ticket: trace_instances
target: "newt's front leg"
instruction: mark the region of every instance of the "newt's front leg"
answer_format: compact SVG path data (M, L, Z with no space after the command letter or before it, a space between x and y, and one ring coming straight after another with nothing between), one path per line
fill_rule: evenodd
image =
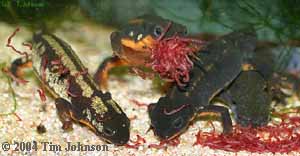
M7 68L1 69L5 72L16 82L22 84L26 83L27 81L23 79L24 72L22 71L26 68L31 68L32 66L32 61L30 56L26 57L23 57L15 59L11 65L11 66L8 70Z
M71 104L67 101L62 98L57 98L56 100L55 98L55 102L58 115L63 125L62 128L63 130L68 131L72 130L73 128L72 118L71 113Z
M221 118L223 126L223 133L230 133L232 130L232 121L230 117L229 111L226 107L213 105L208 105L208 106L204 108L204 109L200 111L203 112L212 112L219 113L221 114Z
M106 58L103 63L99 66L94 76L94 78L95 82L99 85L101 89L106 90L108 86L107 81L109 72L112 68L120 66L125 66L129 64L124 60L116 56L111 56L113 57Z
M30 57L23 57L19 58L13 61L10 69L11 73L17 77L19 77L19 78L23 76L23 71L21 71L25 68L31 68L32 66L32 61Z

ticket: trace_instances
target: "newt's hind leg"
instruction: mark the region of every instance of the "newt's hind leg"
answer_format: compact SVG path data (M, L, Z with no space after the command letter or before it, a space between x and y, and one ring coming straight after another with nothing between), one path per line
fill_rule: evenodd
M26 57L22 57L17 59L13 61L10 68L9 69L5 68L2 70L5 72L15 81L18 83L26 83L27 81L23 79L24 72L22 71L26 68L31 68L32 66L32 61L30 56Z
M69 102L61 98L57 98L56 100L55 98L55 102L58 115L62 123L63 124L62 129L66 131L69 131L73 129L73 123L72 119L71 106Z
M116 56L111 56L113 57L106 58L103 63L99 66L94 76L94 79L96 83L101 87L99 88L106 90L107 88L107 84L108 74L111 69L115 67L121 66L125 66L129 64L125 61Z
M229 111L226 107L213 105L210 105L206 107L201 111L206 112L212 112L219 113L221 114L221 118L223 126L223 133L230 133L232 130L232 121L230 116Z

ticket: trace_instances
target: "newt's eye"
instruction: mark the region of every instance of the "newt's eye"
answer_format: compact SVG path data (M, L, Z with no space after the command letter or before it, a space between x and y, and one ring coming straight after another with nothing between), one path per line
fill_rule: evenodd
M172 123L172 127L176 129L179 128L181 128L183 125L183 118L181 117L179 117L175 119Z
M106 136L113 136L115 133L116 132L108 127L104 127L103 132Z
M128 36L133 37L134 37L134 31L130 31L128 34Z
M153 32L156 37L158 37L162 34L163 30L163 28L162 27L157 25L157 26L154 27L154 32Z

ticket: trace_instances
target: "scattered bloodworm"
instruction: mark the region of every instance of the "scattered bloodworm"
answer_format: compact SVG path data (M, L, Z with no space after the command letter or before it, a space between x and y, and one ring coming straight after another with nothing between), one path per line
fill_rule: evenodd
M138 138L134 141L130 140L128 141L132 143L132 144L127 143L126 145L125 143L125 147L130 148L138 149L139 146L144 144L145 142L146 144L146 140L142 137L140 135L136 135L137 137Z
M32 44L28 43L24 43L23 41L22 45L29 48L31 51L32 49Z
M174 139L163 140L159 142L161 143L157 144L151 144L147 147L152 148L156 148L158 149L165 148L165 145L178 146L180 143L179 137L175 137Z
M165 115L171 115L175 113L180 111L187 106L190 106L187 104L183 104L185 105L182 105L179 107L172 110L168 112L165 107L164 110L163 109Z
M22 121L22 120L18 114L14 112L13 115L16 116L17 120L18 121Z
M141 102L138 101L134 99L130 99L130 101L139 107L148 107L149 105L145 103Z
M11 44L12 40L12 39L20 29L21 28L17 28L13 33L14 34L10 35L7 41L7 42L6 46L11 48L12 50L21 55L25 55L26 57L27 59L28 57L28 53L24 51L25 52L22 52L18 50Z
M43 89L39 89L36 91L38 91L40 99L41 99L41 100L43 104L46 100L45 91Z

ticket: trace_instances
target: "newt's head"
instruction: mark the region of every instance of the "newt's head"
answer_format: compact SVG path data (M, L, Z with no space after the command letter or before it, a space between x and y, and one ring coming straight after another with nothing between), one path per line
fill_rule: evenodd
M167 26L171 21L162 18L157 16L149 15L145 15L132 20L119 31L113 32L111 35L111 43L114 54L132 64L137 65L144 65L149 58L151 49L156 39L158 39L162 34ZM186 28L182 25L173 22L164 37L169 37L175 35L175 34L180 36L185 35L187 31Z
M130 136L129 132L130 126L130 121L126 115L114 100L112 100L109 93L105 93L107 94L101 94L102 98L102 99L98 98L98 96L93 97L92 100L91 108L87 109L86 108L83 112L86 116L87 122L81 122L87 125L98 135L102 137L105 141L118 145L122 145L128 142ZM105 97L107 96L108 98Z
M148 111L151 122L151 127L153 128L155 135L157 135L160 139L165 140L169 140L174 138L179 135L186 130L191 120L193 119L194 115L194 110L193 110L191 105L185 104L178 104L184 101L178 100L171 100L168 98L163 97L165 98L160 98L158 102L154 104L150 104Z

